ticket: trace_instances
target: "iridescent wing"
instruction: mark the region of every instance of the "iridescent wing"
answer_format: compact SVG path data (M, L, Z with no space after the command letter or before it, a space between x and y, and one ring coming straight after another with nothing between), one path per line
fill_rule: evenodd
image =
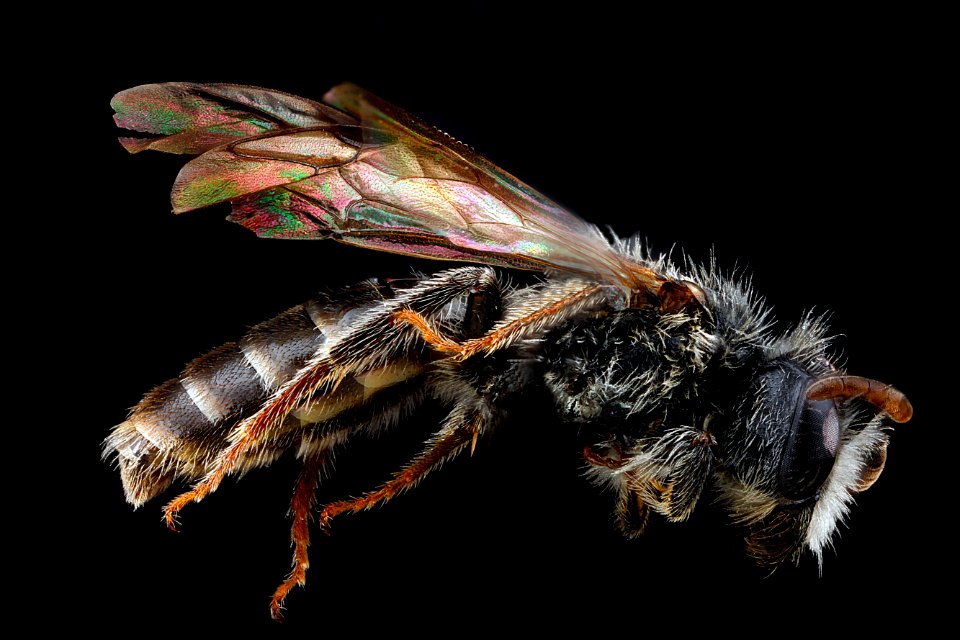
M115 112L114 120L120 128L146 134L150 137L125 137L120 139L122 145L133 154L147 149L180 154L200 154L215 147L235 142L239 139L285 129L319 127L334 124L356 124L355 119L329 106L280 92L241 85L220 84L166 83L140 86L117 93L110 102Z
M149 149L169 152L201 154L182 169L171 192L174 211L180 213L228 201L234 205L230 218L266 238L329 238L374 249L422 257L540 270L555 269L583 274L605 282L620 284L633 291L658 293L663 277L620 256L597 230L455 140L358 87L344 83L327 92L324 104L273 91L236 85L168 84L143 85L117 94L112 101L120 127L154 135L146 139L124 138L120 140L131 153Z

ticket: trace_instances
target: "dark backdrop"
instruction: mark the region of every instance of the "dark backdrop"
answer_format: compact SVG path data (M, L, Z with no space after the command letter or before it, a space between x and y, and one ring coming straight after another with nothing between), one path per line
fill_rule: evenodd
M936 100L925 64L938 53L916 18L890 15L617 14L600 9L518 13L515 7L481 2L455 9L365 7L341 16L321 7L276 15L281 7L262 7L258 15L103 15L62 41L63 118L82 136L56 161L78 178L69 214L58 206L72 241L55 255L66 277L57 329L82 338L70 347L69 434L50 527L42 577L37 624L55 621L64 609L84 628L166 630L172 635L203 627L270 628L267 599L289 565L287 503L297 470L290 459L225 484L210 500L184 510L181 534L168 533L160 522L160 500L134 513L123 501L118 475L98 458L100 441L151 386L178 374L184 362L311 295L317 286L438 266L327 243L264 241L225 221L226 207L176 217L169 214L168 191L182 161L155 153L129 157L115 141L108 101L115 92L139 84L174 80L235 82L270 87L316 99L340 80L355 81L455 136L591 222L646 237L654 248L705 258L713 248L720 266L748 270L783 322L795 321L805 309L828 310L852 372L896 384L914 400L917 419L895 432L887 470L874 489L861 496L820 574L811 557L766 576L742 554L739 531L706 503L687 524L653 523L643 540L624 542L611 524L612 498L585 482L573 435L542 410L519 414L467 457L448 465L413 493L371 513L335 521L332 537L316 534L307 589L291 595L287 629L407 633L415 629L547 631L581 629L598 634L675 629L821 632L828 616L857 627L900 618L925 626L940 610L932 577L952 566L953 555L939 522L949 499L931 472L950 445L938 436L927 359L949 357L937 338L946 330L938 289L944 273L929 263L933 218L943 210L931 194L945 173L930 156L937 146ZM321 501L357 493L387 477L437 421L428 411L404 432L339 455L337 478L322 489Z

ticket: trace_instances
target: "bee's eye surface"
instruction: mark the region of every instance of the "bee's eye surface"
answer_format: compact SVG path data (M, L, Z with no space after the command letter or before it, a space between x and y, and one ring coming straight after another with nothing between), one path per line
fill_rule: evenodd
M780 486L783 496L790 500L800 502L814 498L832 470L840 439L840 424L836 406L833 400L812 401L808 400L803 403L798 412L797 422L787 443L780 470Z

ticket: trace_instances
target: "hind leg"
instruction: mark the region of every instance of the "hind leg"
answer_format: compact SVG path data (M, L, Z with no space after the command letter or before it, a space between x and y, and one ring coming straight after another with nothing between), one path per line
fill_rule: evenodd
M282 611L284 599L295 586L305 584L306 572L309 567L308 550L310 542L309 525L310 517L320 476L328 460L328 450L322 450L308 455L300 474L291 503L290 511L293 521L291 536L294 552L291 572L275 592L271 601L271 617L277 621L283 621Z

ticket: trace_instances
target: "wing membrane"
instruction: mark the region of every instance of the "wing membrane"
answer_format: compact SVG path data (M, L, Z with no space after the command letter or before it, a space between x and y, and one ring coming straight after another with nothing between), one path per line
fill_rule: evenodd
M118 94L113 101L118 125L163 137L122 142L132 152L150 149L179 153L200 153L181 170L171 194L175 212L184 212L230 200L233 204L232 220L265 237L317 239L331 237L342 242L409 255L543 270L551 268L586 274L601 280L656 291L663 279L617 254L599 231L453 139L354 85L345 84L328 91L323 104L268 90L231 85L174 84L141 86Z
M121 138L121 142L128 151L135 153L149 149L173 153L197 154L240 138L291 127L311 127L334 123L352 124L353 120L341 112L326 105L280 92L241 85L223 84L165 83L140 86L117 93L110 103L116 113L114 120L120 128L160 136L156 138Z

